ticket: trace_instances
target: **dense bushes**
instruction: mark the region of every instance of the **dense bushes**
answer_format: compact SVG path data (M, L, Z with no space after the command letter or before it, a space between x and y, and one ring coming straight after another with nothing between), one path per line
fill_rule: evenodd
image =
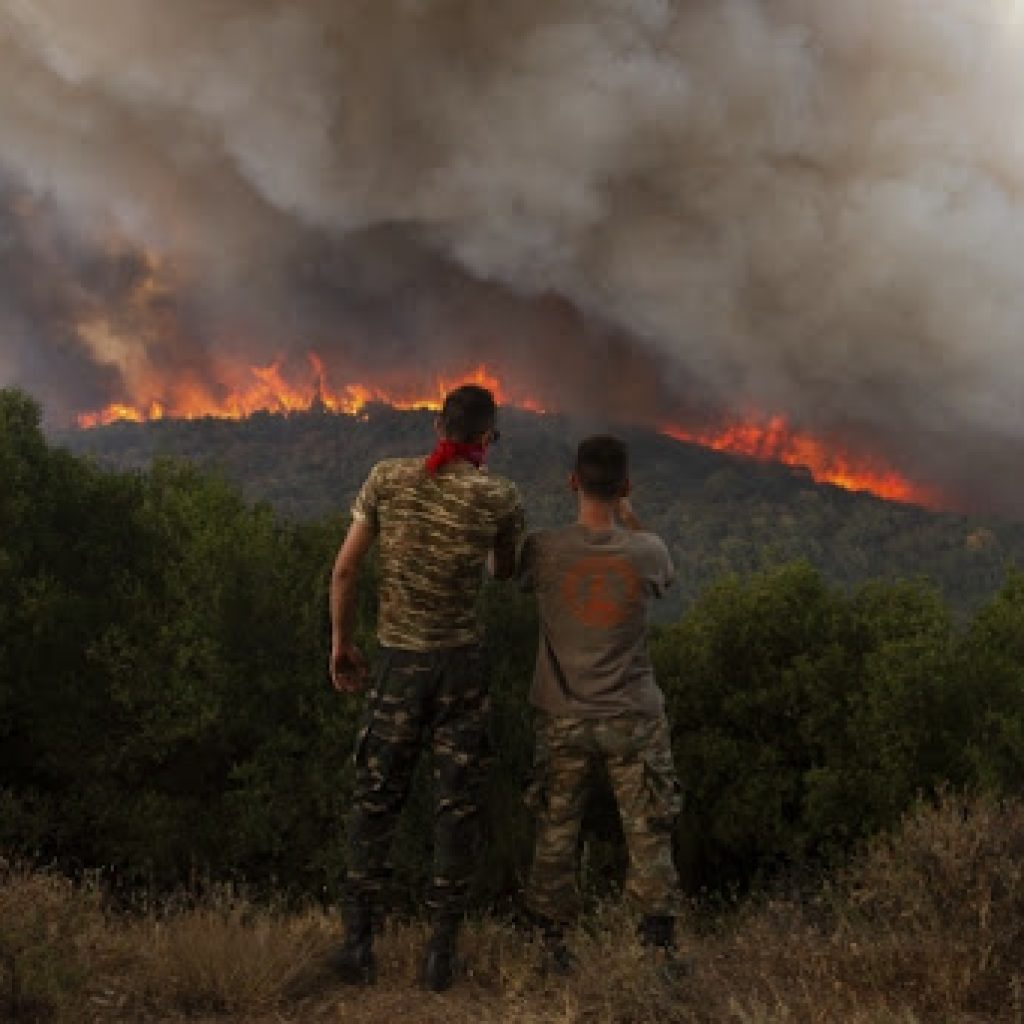
M131 883L176 884L202 877L230 877L305 893L333 894L343 873L350 747L359 702L333 694L327 682L327 575L344 524L293 525L245 502L231 486L182 464L158 462L146 473L115 476L45 444L35 408L24 396L0 392L0 847L68 865L104 866ZM659 630L654 643L658 673L669 700L676 754L689 799L678 837L679 861L689 887L741 882L846 853L865 836L892 825L919 794L943 784L1017 790L1024 760L1024 578L1011 574L999 594L965 626L957 626L936 590L924 582L872 583L851 593L831 586L808 564L792 563L743 579L725 578L705 593L678 624ZM525 702L536 624L531 601L510 587L492 587L484 600L493 643L496 764L489 797L492 839L481 875L480 898L490 901L515 888L528 857L531 824L519 797L529 768L531 737ZM411 894L425 871L429 817L422 778L396 848L399 879ZM587 818L587 872L601 882L621 868L614 812L605 798ZM368 573L361 599L360 628L371 647L373 584Z
M930 791L944 781L967 785L977 777L967 749L978 728L984 700L959 668L962 657L948 613L934 591L922 584L867 585L851 595L827 586L815 571L799 563L741 581L732 579L713 587L679 625L663 632L656 645L658 665L671 708L679 767L690 793L690 807L681 837L682 861L694 882L735 878L845 851L861 837L895 822L919 791Z
M0 402L0 460L5 471L0 527L0 844L46 858L83 862L162 881L186 879L194 870L233 871L309 887L342 869L335 837L343 817L346 755L355 709L340 702L325 684L326 567L342 525L283 527L266 507L248 507L233 488L180 464L158 464L147 475L111 476L42 444L31 405L15 394Z

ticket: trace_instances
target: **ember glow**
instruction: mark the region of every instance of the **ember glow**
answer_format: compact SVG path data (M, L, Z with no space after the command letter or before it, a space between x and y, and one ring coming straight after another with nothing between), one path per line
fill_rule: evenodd
M310 351L303 375L286 373L282 361L247 368L239 380L238 370L223 373L225 384L217 388L185 381L135 405L115 403L101 410L80 415L76 422L84 429L120 422L146 422L165 418L188 419L204 418L240 419L259 411L286 413L314 409L354 416L362 415L370 404L378 403L402 410L439 409L447 391L470 382L489 388L500 404L538 413L546 411L540 402L505 385L496 373L482 364L457 374L439 375L418 385L388 387L363 383L332 384L320 356ZM790 427L782 416L760 420L755 418L716 429L689 429L673 424L657 424L658 431L671 438L720 451L806 469L816 482L833 484L854 491L866 491L888 500L932 506L941 504L937 495L870 457L828 445L824 440Z

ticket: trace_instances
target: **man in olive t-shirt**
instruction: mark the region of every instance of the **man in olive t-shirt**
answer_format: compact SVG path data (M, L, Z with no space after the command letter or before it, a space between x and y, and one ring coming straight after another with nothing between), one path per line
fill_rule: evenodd
M530 533L521 552L520 571L524 586L537 592L540 615L539 646L530 700L537 710L534 779L527 797L537 816L535 853L526 895L527 906L558 956L565 956L561 932L578 915L580 902L576 879L577 846L592 761L603 760L614 790L629 851L630 864L625 893L642 913L639 935L645 944L668 951L674 945L674 919L678 909L678 884L671 851L671 833L682 804L662 696L655 680L647 643L648 607L674 580L674 569L666 546L656 535L643 531L629 503L628 452L623 441L598 435L581 442L571 483L579 498L579 518L573 525Z

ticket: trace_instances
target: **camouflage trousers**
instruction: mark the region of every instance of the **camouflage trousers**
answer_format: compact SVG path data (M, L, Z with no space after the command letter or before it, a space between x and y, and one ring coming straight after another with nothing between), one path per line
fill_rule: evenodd
M672 857L672 830L681 809L681 791L673 761L668 723L664 715L655 718L630 715L599 719L539 715L538 719L533 781L526 798L536 815L536 837L533 863L526 894L527 906L535 913L560 923L572 922L580 911L577 863L579 832L589 789L588 782L594 761L603 761L615 795L629 854L626 896L642 914L675 916L679 909L678 880Z
M373 687L368 691L365 717L355 747L355 784L348 830L348 870L343 900L349 905L377 903L391 876L389 853L420 754L429 748L433 755L433 870L426 902L434 917L461 916L480 847L481 796L489 761L489 710L485 657L480 647L472 646L424 653L385 648Z

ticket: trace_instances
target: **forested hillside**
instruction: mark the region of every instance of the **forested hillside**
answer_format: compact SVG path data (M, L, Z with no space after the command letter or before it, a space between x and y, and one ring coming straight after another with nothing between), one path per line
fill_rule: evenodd
M935 582L959 614L976 609L998 587L1008 563L1024 563L1024 526L938 513L814 483L806 472L707 450L647 432L625 430L633 448L636 504L646 520L668 540L680 569L680 588L660 612L663 621L671 620L711 582L730 572L746 573L803 557L836 583L855 584L871 578L927 577ZM240 485L250 499L266 500L287 518L303 522L344 511L372 463L383 456L422 454L432 439L432 414L375 406L362 418L318 414L258 415L239 422L211 420L121 424L62 437L76 451L93 453L102 465L119 468L146 468L156 455L178 455L216 469ZM565 485L575 442L589 425L507 409L502 414L503 435L492 461L495 470L510 474L521 484L533 523L545 525L565 519L573 507Z

